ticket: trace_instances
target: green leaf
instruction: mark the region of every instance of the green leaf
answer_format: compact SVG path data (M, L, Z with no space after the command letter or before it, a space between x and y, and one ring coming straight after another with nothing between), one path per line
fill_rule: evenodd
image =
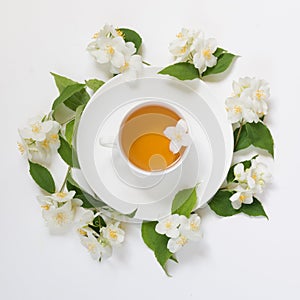
M228 69L232 62L235 56L234 54L229 53L225 52L225 53L220 54L217 60L217 64L214 66L209 68L208 67L204 73L203 71L202 77L204 77L208 75L216 74L224 72L227 68Z
M227 52L227 51L221 48L217 48L215 52L212 54L216 57L218 57L222 54Z
M134 218L138 209L136 208L135 210L130 213L126 214L123 215L129 218Z
M64 104L69 108L74 111L76 111L77 107L81 105L86 105L88 102L90 98L89 94L87 93L85 89L83 89L73 95L71 97L64 101Z
M119 28L118 30L122 32L123 33L123 37L125 41L126 42L130 42L134 43L136 50L135 54L136 53L137 53L142 43L142 39L140 35L136 32L133 30L126 28Z
M253 202L250 204L243 204L240 210L244 213L250 216L263 216L267 218L268 220L268 217L261 203L258 199L254 198L253 197Z
M175 197L172 204L172 214L176 214L183 215L187 217L189 217L196 204L197 200L196 187L192 188L191 188L183 190L178 192Z
M185 62L181 62L169 66L165 68L158 72L160 74L169 75L177 78L181 80L193 80L191 79L199 78L199 72L197 68L192 64Z
M91 195L82 189L79 185L73 178L70 173L69 175L68 173L67 182L67 187L68 191L74 190L76 193L74 197L83 201L82 207L87 208L95 208L104 206L107 205L97 198Z
M255 198L254 198L252 203L250 204L242 204L241 208L237 210L233 208L230 200L228 199L235 193L230 191L225 191L219 190L208 204L210 207L217 215L226 217L235 215L243 212L244 213L250 216L264 216L268 218L267 214L265 212L261 203Z
M63 103L75 94L85 88L85 84L81 84L77 83L76 84L70 85L65 88L61 93L54 101L53 106L52 104L52 109L55 110L59 105ZM83 104L82 102L81 104Z
M70 166L72 167L74 166L73 157L73 150L71 145L61 136L60 137L60 147L58 148L58 152L63 160Z
M247 148L251 145L266 150L274 157L274 142L271 134L269 130L262 122L257 122L259 123L248 123L244 124L240 132L239 138L238 141L235 146L235 151L241 150ZM236 140L237 139L238 131L240 129L236 129L234 133L235 139Z
M44 167L39 164L29 161L29 165L30 167L29 171L32 177L37 184L44 190L51 194L55 193L55 184L52 176L48 169Z
M96 79L91 79L87 81L85 81L87 86L95 92L105 83L104 81Z
M222 216L231 216L236 214L240 211L233 208L230 200L229 199L233 194L233 192L219 190L213 197L211 201L208 204L210 207L217 215Z
M76 82L70 79L54 73L52 72L51 71L51 75L53 75L56 85L60 93L62 93L62 92L67 86L71 85L78 84L78 82Z
M73 135L74 129L75 119L72 120L66 124L65 133L66 141L67 139L68 143L72 145Z
M173 258L173 254L168 250L167 245L169 238L165 235L158 234L155 230L155 227L158 222L156 221L149 222L145 220L142 224L141 230L142 234L142 237L145 243L154 253L157 260L162 267L166 273L168 275L166 268L166 263L172 256Z

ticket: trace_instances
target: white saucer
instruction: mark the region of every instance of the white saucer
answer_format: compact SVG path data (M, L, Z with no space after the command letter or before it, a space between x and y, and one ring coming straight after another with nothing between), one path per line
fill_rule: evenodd
M204 204L213 196L224 180L230 165L232 157L233 139L231 126L227 120L223 101L219 105L214 98L210 96L205 85L201 81L196 87L200 94L194 91L184 83L166 76L156 75L158 68L146 68L142 77L133 82L123 82L122 76L117 76L104 85L92 98L83 113L79 126L77 136L77 148L79 161L83 174L91 188L102 200L115 209L123 213L129 213L137 208L136 218L152 220L158 219L170 213L173 198L176 193L182 189L191 187L200 182L198 207ZM140 181L125 168L116 167L112 149L105 148L99 145L99 138L103 136L116 136L123 117L134 105L148 100L161 100L173 105L183 116L189 124L194 144L188 156L181 166L174 171L165 175L156 185L141 189L139 184L135 185L135 180Z

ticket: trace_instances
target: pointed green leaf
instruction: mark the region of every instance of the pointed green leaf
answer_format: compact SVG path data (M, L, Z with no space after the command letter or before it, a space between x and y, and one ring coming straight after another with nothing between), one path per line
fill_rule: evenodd
M71 97L64 101L64 104L69 108L74 111L76 111L77 107L81 105L86 105L88 102L90 98L90 96L85 89L83 89L73 95Z
M269 130L264 123L260 122L256 123L247 123L242 127L238 141L235 147L235 151L241 150L246 148L252 145L259 148L266 150L273 156L274 156L274 142L271 134ZM236 129L234 133L235 139L236 140L238 134L237 133L239 129Z
M61 93L59 97L55 99L53 105L52 104L52 109L55 110L59 105L63 103L72 96L83 89L84 89L85 85L86 84L77 84L70 85L65 88Z
M44 190L51 194L55 193L55 184L52 176L48 169L44 167L39 164L29 161L29 165L30 167L29 171L32 177L37 184Z
M209 203L208 204L213 211L218 215L223 216L231 216L236 214L239 213L239 210L235 210L232 206L231 202L229 199L233 194L233 192L219 190L213 197Z
M74 166L73 159L73 154L72 147L61 135L60 138L60 146L57 150L61 157L68 165L72 167Z
M145 221L142 224L141 230L142 234L142 237L145 243L150 249L154 251L155 257L166 273L168 275L166 268L166 262L174 255L168 250L167 245L169 238L165 235L158 234L155 230L155 227L158 222L154 221L151 222Z
M72 145L73 134L74 130L75 119L72 120L66 124L65 133L66 141L67 139L68 143Z
M218 57L222 54L227 52L227 51L221 48L217 48L215 52L212 54L216 57Z
M253 202L250 204L243 204L240 210L244 213L250 216L263 216L267 218L268 220L268 217L261 203L258 199L254 198L253 197Z
M196 189L196 187L183 190L178 192L175 197L172 204L172 214L176 214L183 215L187 217L189 217L197 202L197 198Z
M67 86L71 85L78 84L78 82L76 82L70 79L60 75L56 74L52 72L51 71L51 75L53 75L56 85L60 93L62 93L62 92Z
M191 79L199 78L199 72L197 68L192 64L185 62L181 62L169 66L165 68L158 72L160 74L169 75L177 78L181 80L193 80Z
M118 30L122 32L125 42L130 42L134 43L136 50L135 54L136 53L137 53L142 43L142 39L140 35L135 31L127 28L119 28Z
M204 73L203 71L202 77L204 77L208 75L216 74L224 72L227 68L228 69L232 62L235 56L234 54L229 53L225 52L225 53L220 54L217 60L217 64L216 65L212 67L208 67ZM218 52L217 54L219 54Z
M95 92L105 83L104 81L96 79L91 79L86 81L85 81L87 86Z

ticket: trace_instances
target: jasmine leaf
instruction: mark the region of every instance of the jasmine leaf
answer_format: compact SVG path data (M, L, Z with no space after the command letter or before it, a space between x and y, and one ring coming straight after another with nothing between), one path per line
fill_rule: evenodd
M88 102L90 98L89 94L87 92L84 87L84 89L81 90L73 95L69 98L64 101L64 104L69 108L74 111L76 111L77 107L81 105L86 105Z
M255 198L253 198L253 202L250 204L242 204L241 208L237 210L232 207L231 203L232 202L228 199L235 193L230 191L225 191L219 190L208 204L210 207L217 215L226 217L235 215L240 213L244 213L250 216L264 216L268 218L267 214L265 212L261 203Z
M217 52L218 58L217 63L216 65L212 67L208 67L204 73L203 71L202 77L204 77L208 75L216 74L224 72L231 64L235 56L235 55L230 53L224 52L220 54L221 50L223 50L224 49L218 50L219 49L215 50L219 52Z
M252 145L259 148L267 150L274 158L274 142L271 134L268 128L261 122L257 122L259 123L246 123L242 128L240 132L239 138L235 146L235 151L241 150L246 148ZM235 139L236 140L237 139L238 131L240 129L236 129L234 133Z
M66 141L67 139L68 143L72 145L73 134L74 130L75 119L72 120L66 124L65 133Z
M169 276L166 269L166 263L172 256L173 258L173 254L168 250L167 245L169 238L165 235L158 234L155 230L155 227L158 222L156 221L149 222L145 220L142 224L141 230L142 234L142 237L145 243L154 253L157 260L167 275Z
M183 215L187 217L189 217L197 202L196 187L192 188L191 188L183 190L178 192L175 197L172 204L172 214L176 214Z
M254 198L253 197L253 202L250 204L243 204L240 210L244 213L250 216L263 216L267 218L268 220L268 217L261 203L258 199Z
M135 54L136 53L137 53L142 43L142 39L140 35L135 31L127 28L119 28L118 30L122 32L123 33L123 37L125 41L126 42L130 42L134 43L136 50Z
M60 93L62 93L62 92L67 86L71 85L78 84L78 82L76 82L70 79L54 73L52 72L51 71L51 75L53 75L56 85Z
M185 62L181 62L169 66L165 68L158 72L159 74L163 74L172 76L177 78L181 80L191 80L197 78L199 78L199 72L197 68L192 64Z
M221 48L217 48L215 52L212 54L216 57L218 57L222 54L227 52L227 51Z
M104 203L99 199L91 195L82 189L79 185L73 178L70 173L69 175L68 173L67 182L67 187L68 191L74 190L76 193L74 197L83 201L82 207L87 208L95 208L105 206L106 204Z
M239 213L239 210L236 210L232 207L231 202L229 199L233 194L233 192L219 190L213 197L209 203L208 204L210 207L217 215L226 217L227 216L231 216L236 214Z
M72 85L67 86L55 100L52 106L52 110L55 110L59 105L63 103L75 94L85 88L85 84L81 84L77 83ZM77 101L77 97L75 97L76 99ZM83 104L82 102L81 104ZM79 101L80 103L80 100Z
M134 216L135 216L138 209L135 209L135 210L128 214L123 215L129 218L134 218Z
M34 180L39 186L41 188L51 194L55 193L55 184L52 176L48 169L44 167L39 164L29 161L30 170L29 168L29 170L30 174Z
M60 146L57 150L61 157L69 166L73 167L73 154L72 147L61 135L60 138Z
M104 81L96 79L91 79L87 81L85 81L87 86L95 92L105 83Z

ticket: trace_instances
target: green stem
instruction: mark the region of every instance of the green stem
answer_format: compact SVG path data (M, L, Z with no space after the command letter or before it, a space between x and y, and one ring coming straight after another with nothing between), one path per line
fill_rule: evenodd
M240 125L237 135L236 140L234 146L235 149L237 145L240 137L241 132L243 125L241 122Z
M67 179L69 174L71 170L71 168L72 167L68 166L67 172L64 179L63 183L59 191L60 192L62 192L67 182Z
M144 61L142 61L142 63L148 66L151 66L151 64Z

